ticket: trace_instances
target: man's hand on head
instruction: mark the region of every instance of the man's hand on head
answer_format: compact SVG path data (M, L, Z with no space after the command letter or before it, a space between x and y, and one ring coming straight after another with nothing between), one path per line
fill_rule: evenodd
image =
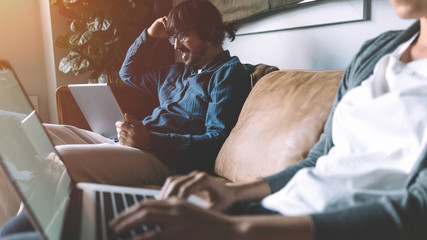
M152 25L148 28L147 32L150 37L155 38L168 38L169 36L169 35L166 30L167 18L168 17L164 16L155 20Z
M137 119L131 115L125 112L125 122L119 121L115 123L116 127L118 140L121 145L133 147L138 148L144 150L151 150L151 137L150 133L142 123Z

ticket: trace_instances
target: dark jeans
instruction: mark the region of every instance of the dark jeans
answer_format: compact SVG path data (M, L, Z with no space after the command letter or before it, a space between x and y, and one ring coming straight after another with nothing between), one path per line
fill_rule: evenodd
M6 222L0 230L0 239L5 240L40 240L41 238L37 231L36 232L25 212L24 212L11 219ZM225 212L230 215L269 215L278 214L277 212L271 211L267 209L263 208L259 202L251 202L249 203L235 204L229 211Z

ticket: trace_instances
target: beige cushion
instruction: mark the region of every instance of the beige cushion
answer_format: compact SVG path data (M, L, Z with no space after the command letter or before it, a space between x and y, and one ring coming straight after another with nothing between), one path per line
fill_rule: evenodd
M282 170L288 166L292 165L305 158L308 152L317 141L322 131L332 105L337 87L343 74L343 70L308 71L298 70L283 70L270 73L260 79L251 92L243 107L237 123L221 149L215 163L215 170L217 174L235 182L251 181L259 177L267 176Z

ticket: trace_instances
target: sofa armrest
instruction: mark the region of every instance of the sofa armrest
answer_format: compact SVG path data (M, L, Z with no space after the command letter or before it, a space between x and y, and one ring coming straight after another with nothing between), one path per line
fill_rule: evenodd
M158 106L158 100L135 89L123 84L109 84L123 112L128 113L140 120L151 114L154 108ZM69 89L68 86L61 86L56 91L58 122L60 124L72 125L84 129L91 130L85 118L80 110Z

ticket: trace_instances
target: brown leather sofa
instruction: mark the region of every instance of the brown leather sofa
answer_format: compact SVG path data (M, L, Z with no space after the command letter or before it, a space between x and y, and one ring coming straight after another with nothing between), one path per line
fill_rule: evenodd
M219 176L233 182L242 182L273 174L303 159L318 139L331 109L337 87L342 76L343 70L310 71L302 70L280 70L264 65L255 65L252 77L253 88L244 105L236 125L225 142L217 157L215 165L215 173ZM148 97L133 89L122 84L110 85L124 112L128 112L140 119L149 114L158 103L150 101ZM68 87L64 86L57 89L58 123L63 124L68 124L83 128L90 129L69 91Z

